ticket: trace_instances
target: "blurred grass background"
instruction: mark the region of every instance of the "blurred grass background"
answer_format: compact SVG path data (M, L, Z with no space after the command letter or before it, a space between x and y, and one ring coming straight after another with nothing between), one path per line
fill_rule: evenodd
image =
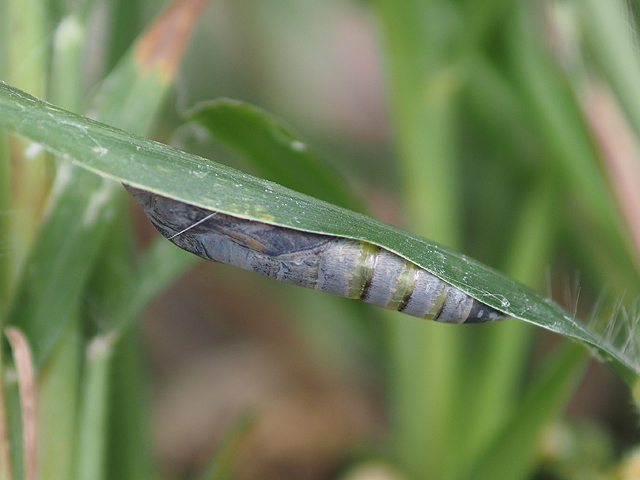
M224 96L250 102L285 119L349 184L374 216L454 248L552 296L583 318L609 319L618 300L637 324L639 292L637 218L632 191L639 192L636 93L639 84L635 2L465 0L428 1L212 0L201 13L167 99L145 112L154 138L278 182L277 174L258 162L241 159L209 137L199 125L184 122L183 112L201 101ZM585 367L586 352L518 321L460 327L421 321L354 302L283 285L224 266L200 264L151 306L140 329L132 326L120 342L104 394L107 427L75 420L72 400L70 430L77 422L101 436L100 454L75 448L89 465L99 457L108 465L95 478L119 478L114 444L136 442L136 451L156 450L158 462L146 462L126 478L200 478L202 471L211 478L416 478L631 478L620 461L638 441L637 420L626 387L598 362ZM1 0L0 5L0 70L3 79L37 96L114 124L144 129L123 115L130 106L95 102L100 83L166 4L152 1L58 2ZM20 174L3 174L2 212L12 212L2 248L3 302L9 302L37 225L51 177L52 160L21 162ZM98 328L85 312L99 310L87 294L57 348L82 352ZM75 55L56 56L62 21L73 21L83 33ZM70 359L77 384L66 385L65 394L72 399L89 384L81 374L101 365ZM140 212L133 210L139 248L149 245L155 233ZM131 238L125 221L105 232L114 251ZM57 398L52 392L48 400L56 417ZM137 426L132 436L124 411ZM151 423L154 443L144 438ZM113 265L114 257L104 256L104 266ZM13 155L25 148L12 144Z

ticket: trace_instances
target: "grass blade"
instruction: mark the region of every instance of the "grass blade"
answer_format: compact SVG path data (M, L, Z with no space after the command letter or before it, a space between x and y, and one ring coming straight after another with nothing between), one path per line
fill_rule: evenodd
M598 354L630 385L636 381L640 370L635 342L620 350L582 325L555 303L513 280L465 256L415 235L371 218L327 203L159 143L144 139L57 108L2 83L0 87L0 125L41 144L53 153L60 155L95 173L184 202L236 216L300 230L361 240L384 248L409 260L479 300L512 316L574 339L596 349Z
M81 400L79 423L79 436L77 448L75 478L79 480L100 480L106 478L106 448L108 436L109 391L110 385L109 379L115 338L111 336L101 336L96 338L90 343L86 353L86 369Z
M470 480L487 480L499 478L503 480L518 480L530 476L535 463L536 450L544 428L553 417L558 414L569 398L580 378L588 357L585 351L577 344L567 346L551 363L550 366L532 387L496 440L480 458L478 462L471 471Z
M245 103L226 99L221 99L199 105L188 114L188 118L202 124L210 134L240 154L254 166L259 174L292 189L327 201L346 208L361 211L365 208L351 192L342 178L327 165L317 158L304 142L283 121L263 110Z

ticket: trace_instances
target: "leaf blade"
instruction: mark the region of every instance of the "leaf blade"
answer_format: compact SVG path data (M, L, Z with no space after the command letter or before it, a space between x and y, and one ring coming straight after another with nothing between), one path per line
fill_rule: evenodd
M210 134L243 157L257 168L258 173L294 190L322 199L340 206L358 211L364 211L362 203L350 191L344 179L318 158L291 128L279 118L259 108L243 102L223 98L198 105L187 114L187 118L197 122L208 130Z
M3 83L0 87L0 125L43 145L52 152L72 160L78 165L99 175L187 203L235 216L304 231L355 239L377 245L401 256L425 269L480 301L512 316L579 341L595 349L627 383L634 384L640 373L637 358L618 349L580 324L555 303L512 279L461 254L400 229L358 213L347 210L191 154L122 131L56 108Z

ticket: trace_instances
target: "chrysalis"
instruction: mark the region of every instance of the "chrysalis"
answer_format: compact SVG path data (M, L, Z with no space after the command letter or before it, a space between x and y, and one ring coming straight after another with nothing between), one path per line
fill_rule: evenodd
M391 252L364 242L332 236L310 233L238 218L190 205L145 191L126 186L156 228L174 244L205 259L235 266L285 282L350 298L358 298L367 303L395 310L417 317L451 323L471 323L492 321L504 318L504 314L478 301L414 264Z

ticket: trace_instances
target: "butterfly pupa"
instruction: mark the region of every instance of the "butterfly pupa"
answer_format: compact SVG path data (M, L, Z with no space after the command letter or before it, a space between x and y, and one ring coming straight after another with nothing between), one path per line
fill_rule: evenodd
M350 298L360 299L367 303L394 310L417 317L450 323L473 323L494 321L504 318L504 314L475 299L416 265L393 253L368 243L350 239L311 233L239 218L201 208L131 187L125 186L160 233L179 247L205 259L231 265L288 283Z

